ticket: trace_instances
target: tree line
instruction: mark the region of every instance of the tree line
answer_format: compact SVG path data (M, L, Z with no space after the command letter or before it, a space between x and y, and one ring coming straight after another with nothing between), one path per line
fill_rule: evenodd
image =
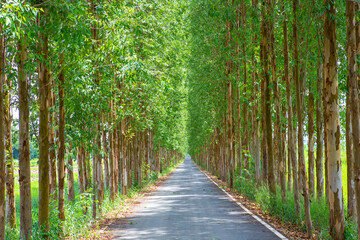
M37 226L37 236L47 239L52 237L49 224L51 202L55 201L61 228L56 238L67 237L61 223L72 216L65 216L65 205L74 202L77 194L92 194L92 209L84 209L84 214L91 214L94 219L102 212L101 207L107 192L112 202L119 195L126 195L129 187L142 185L144 180L180 161L186 151L185 112L185 84L183 80L184 71L181 55L185 35L182 27L183 3L179 1L102 1L98 0L80 1L9 1L1 0L0 5L0 213L0 240L12 229L19 229L19 239L31 239ZM30 145L31 139L36 141L39 149L38 170L38 205L34 206L31 201L36 197L31 191L33 178L30 163ZM18 133L19 147L19 169L18 178L20 201L15 201L16 184L13 158L11 129L15 123ZM18 120L11 115L11 109L18 109ZM20 222L16 218L16 208L19 208Z
M243 184L250 178L257 186L267 186L275 203L275 196L280 194L283 204L290 200L287 191L291 191L298 225L303 219L307 234L311 238L314 229L310 206L311 202L327 199L330 239L345 239L345 218L358 223L358 234L360 234L360 206L360 192L359 103L360 17L358 1L334 1L264 0L224 1L210 0L206 1L191 1L189 5L189 48L190 54L188 66L189 92L189 151L198 163L233 187L236 180ZM346 162L347 179L343 180L342 165ZM347 187L347 196L343 196L343 186ZM344 207L344 197L348 205ZM347 154L341 155L342 150Z

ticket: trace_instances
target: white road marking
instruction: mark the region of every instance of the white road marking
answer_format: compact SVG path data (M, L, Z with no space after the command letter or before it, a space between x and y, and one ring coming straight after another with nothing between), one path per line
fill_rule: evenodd
M225 190L222 188L214 181L204 172L202 173L209 179L220 189L233 201L238 205L247 213L267 228L282 240L288 240L288 238L287 238L271 226L265 222L256 215L253 213L242 204L240 202L236 201L236 199Z

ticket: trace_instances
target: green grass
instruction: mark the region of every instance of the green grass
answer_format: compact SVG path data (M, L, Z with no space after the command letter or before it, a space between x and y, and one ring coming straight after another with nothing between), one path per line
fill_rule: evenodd
M286 201L283 201L281 197L281 190L279 186L277 186L277 195L271 199L269 190L267 186L258 186L254 181L253 171L249 171L252 179L248 179L243 176L240 177L238 171L235 175L234 188L239 192L244 195L250 200L257 202L265 212L285 222L298 225L300 229L305 232L306 231L304 211L304 204L303 199L300 194L301 215L301 219L297 219L295 209L295 203L292 191L286 191ZM319 201L315 198L311 198L310 206L311 216L314 228L318 230L319 235L319 239L330 239L329 232L329 211L327 202L325 196ZM347 211L347 171L346 152L343 145L341 150L342 168L342 177L345 215ZM355 224L351 220L347 219L346 221L345 234L345 239L352 240L357 240L357 229ZM308 174L308 160L307 149L305 149L305 156L307 171ZM324 179L325 177L325 165L324 167ZM253 161L251 157L249 161ZM316 169L315 171L315 177L316 175Z

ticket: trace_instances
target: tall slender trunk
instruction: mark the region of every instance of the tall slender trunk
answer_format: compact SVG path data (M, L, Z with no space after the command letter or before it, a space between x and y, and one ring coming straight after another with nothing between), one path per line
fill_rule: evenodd
M323 155L324 151L323 144L323 118L322 103L323 81L323 66L320 55L321 53L319 48L318 64L317 81L317 90L318 96L316 100L316 181L317 199L319 200L323 197L324 193L324 187L323 166Z
M354 160L353 156L354 152L353 151L352 129L351 122L351 112L350 107L351 107L349 91L346 94L346 149L347 171L347 186L348 190L347 197L348 209L347 214L349 218L353 218L355 221L356 217L355 191L354 172ZM349 85L348 88L349 90Z
M5 175L5 143L4 141L5 137L4 114L4 96L3 92L5 83L5 37L2 33L2 25L0 25L0 239L5 239L5 205L6 201L5 196L5 180L6 182Z
M243 122L242 127L243 131L242 142L242 158L244 162L244 167L247 171L251 170L249 168L248 151L247 153L248 147L248 113L247 109L248 109L247 103L248 105L247 88L247 67L246 46L247 48L246 41L246 6L245 1L242 1L241 6L241 27L242 31L243 31L241 40L242 42L242 54L243 62L242 60L243 70L243 110L242 108L243 114Z
M48 104L49 88L48 59L48 37L46 31L39 31L39 39L41 40L39 44L39 48L41 56L39 60L39 107L40 111L39 134L39 225L42 229L44 226L44 231L46 234L49 230L49 183L50 185L49 176L49 125L48 121L49 115L49 108ZM45 7L44 11L40 11L39 22L40 27L46 27L48 15L48 11Z
M93 192L92 199L92 218L95 219L97 218L98 206L97 202L98 196L98 187L97 168L97 149L94 149L92 152L92 194ZM92 144L96 146L96 141L97 135L96 137L97 132L97 128L95 125L94 130L95 132L93 136L94 136L94 138L92 142Z
M70 142L70 147L68 151L68 156L67 173L68 191L68 201L73 202L75 199L74 178L73 163L72 150L72 146Z
M78 172L79 190L79 192L80 194L84 192L85 187L85 182L83 176L83 165L82 152L81 147L77 147L77 156Z
M357 41L360 36L356 32L356 17L355 19L356 5L358 3L347 0L346 6L347 22L347 47L348 69L349 74L348 79L348 85L349 91L348 95L350 99L350 110L349 115L350 115L352 131L353 151L353 158L348 158L348 172L352 170L353 166L353 174L352 178L348 175L349 181L351 186L353 181L355 181L355 187L356 203L354 202L351 210L355 210L357 205L357 214L358 218L357 222L358 226L358 237L360 237L360 223L359 219L360 213L360 148L360 133L359 106L360 108L358 89L359 89L357 62ZM349 196L348 201L353 200L352 196ZM353 160L353 162L349 162L349 160Z
M308 188L307 181L307 177L305 165L304 145L303 132L303 118L302 114L304 110L304 79L299 77L299 64L298 47L297 24L297 14L298 0L293 0L293 11L294 15L293 30L294 57L295 64L294 67L294 78L296 89L296 103L298 122L298 155L301 177L304 201L305 221L306 223L307 233L309 237L312 235L312 224L310 212L310 206Z
M235 66L236 70L236 82L235 86L236 94L236 122L233 123L236 125L236 143L234 146L236 149L236 160L235 167L240 170L239 171L240 177L242 174L242 155L241 150L242 152L241 141L241 112L240 85L239 87L240 79L240 63L236 62ZM241 33L239 32L241 24L240 18L241 12L239 4L237 7L236 24L236 31L238 31L237 35L240 40ZM236 41L236 56L239 56L240 50L240 48L239 41Z
M324 86L325 92L324 96L325 124L325 130L326 134L325 141L327 144L326 156L328 160L328 171L329 187L328 189L330 230L330 235L332 239L344 239L344 228L345 224L343 203L342 180L341 166L340 145L340 133L339 110L339 103L338 98L339 92L338 87L337 64L337 51L336 28L335 16L336 14L334 2L330 0L325 0L324 2L327 7L325 11L324 36Z
M127 195L127 187L128 189L127 182L128 175L127 164L127 155L128 157L127 148L127 140L125 134L126 128L125 130L126 124L125 120L124 118L121 122L122 136L122 147L123 157L121 169L122 169L121 176L122 174L122 193L123 195Z
M315 158L314 154L315 152L314 125L314 98L313 91L311 86L313 81L309 81L309 89L308 110L308 156L309 186L309 193L311 197L314 197L315 195Z
M109 133L109 142L110 146L109 151L109 162L110 174L109 178L110 190L110 200L113 201L114 201L115 197L115 179L114 158L114 144L113 138L114 136L113 131L114 131L113 127L111 127ZM110 114L109 112L110 117L109 126L111 126L110 123L113 125L113 100L110 100Z
M265 114L261 114L261 149L262 155L263 177L263 181L265 184L268 180L268 152L266 126L266 100L265 94L266 90L266 83L265 78L268 77L268 72L267 66L268 58L267 60L268 55L266 51L267 45L267 33L265 19L265 1L263 0L261 10L261 19L262 17L261 25L261 29L262 39L260 42L260 59L263 70L261 72L261 112L265 113Z
M261 171L260 150L260 143L259 130L260 132L259 125L258 113L259 107L258 100L259 88L257 83L258 77L257 70L256 72L257 66L257 62L256 57L253 49L252 54L252 60L251 58L252 65L252 69L251 74L253 90L253 107L252 111L253 117L253 132L254 152L255 174L255 179L259 184L261 177ZM252 22L251 26L253 34L252 37L252 44L254 48L258 44L257 37L254 33L256 29L256 25ZM252 11L256 14L255 17L257 17L258 0L252 0Z
M101 124L99 123L97 123L97 131L96 136L97 134L96 143L97 150L96 153L96 168L97 188L97 192L98 200L99 210L101 213L101 206L104 199L104 183L103 174L102 159L101 152L102 148L101 137ZM101 114L99 114L100 119L102 118Z
M272 132L271 107L271 91L269 70L269 57L270 53L269 48L269 43L271 40L270 29L273 29L273 24L271 19L270 14L273 8L273 0L266 0L263 5L262 14L262 21L261 25L262 29L262 55L261 59L262 63L263 71L262 75L263 79L262 79L264 86L263 90L264 92L264 108L265 118L264 122L266 142L267 153L268 173L268 183L270 191L273 195L276 195L276 187L274 165L273 151Z
M25 240L31 239L32 220L31 209L31 201L30 156L29 127L29 99L27 75L25 69L25 62L27 59L27 52L26 39L22 38L18 43L18 80L19 102L19 174L20 196L20 238Z
M286 158L283 157L283 150L281 132L281 115L280 98L280 94L278 84L278 79L276 65L275 39L275 35L274 20L271 20L270 35L269 33L270 40L269 44L271 56L271 69L272 75L273 91L275 106L275 133L274 135L276 147L277 159L279 173L279 177L281 190L281 195L283 200L287 199L286 198Z
M49 153L49 164L50 172L49 170L50 180L50 195L52 199L56 200L57 198L57 182L56 165L55 136L55 127L56 123L55 118L56 118L55 113L55 111L49 111L49 148L50 146ZM50 83L48 91L49 93L49 109L53 109L55 105L54 88L54 82L49 72L49 76L48 78Z
M105 182L104 180L105 185L105 189L109 189L110 183L110 175L109 164L108 151L107 136L107 132L105 122L105 114L103 114L102 117L102 140L103 156L104 168Z
M59 94L59 139L58 162L58 178L59 188L58 203L59 217L61 221L65 221L65 107L64 103L65 93L64 86L65 88L64 62L64 55L62 52L60 55L60 67L61 71L59 75L59 84L58 88Z
M5 136L6 144L5 142L6 160L6 220L11 228L16 228L16 218L15 199L14 182L15 184L13 156L12 143L12 136L11 132L12 120L10 104L11 100L11 94L10 90L12 85L11 79L1 73L1 66L0 68L0 79L2 75L7 88L4 92L4 110L5 132ZM6 64L5 62L4 68Z
M348 217L352 218L356 221L356 206L355 193L354 170L354 152L352 135L351 116L351 102L350 95L349 91L348 91L346 95L346 148L347 170L347 184L348 192L347 196L348 204ZM352 13L351 5L347 4L347 33L347 47L348 63L349 73L355 75L349 75L348 82L348 90L350 89L350 77L357 77L353 70L357 71L356 70L356 54L352 52L356 50L356 35L354 34L355 28L355 17Z
M117 131L116 120L115 122L116 116L116 114L114 114L114 119L113 117L114 122L113 131L113 139L112 137L113 143L113 147L114 151L113 155L114 179L114 186L115 194L117 194L119 193L119 189L118 174L119 174L118 169L118 150L119 152L118 139L119 135ZM114 107L114 112L115 110L115 105Z
M292 167L293 183L293 190L295 205L295 209L298 220L300 217L300 209L299 192L299 188L297 174L297 161L295 145L295 136L293 124L293 114L292 101L291 84L291 80L289 74L289 63L288 44L287 14L283 10L285 19L283 23L284 45L284 51L283 49L284 57L284 76L286 84L287 105L288 113L288 157L290 161Z

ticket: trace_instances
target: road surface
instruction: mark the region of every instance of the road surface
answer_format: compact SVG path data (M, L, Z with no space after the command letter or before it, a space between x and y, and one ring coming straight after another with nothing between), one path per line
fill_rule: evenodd
M248 214L234 202L198 169L191 160L187 157L184 161L158 190L145 199L140 205L136 207L132 216L125 219L123 224L112 226L113 229L114 239L130 239L137 240L144 239L148 240L153 239L162 239L166 240L175 239L180 239L189 240L193 239L216 240L240 240L244 239L259 240L281 239Z

